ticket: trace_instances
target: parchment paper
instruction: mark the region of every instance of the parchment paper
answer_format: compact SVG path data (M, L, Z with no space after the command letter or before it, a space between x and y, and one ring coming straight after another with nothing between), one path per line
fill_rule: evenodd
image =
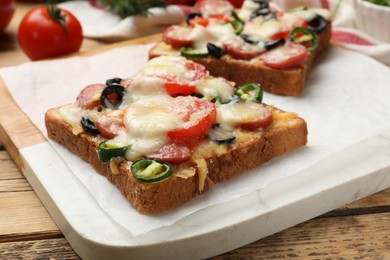
M312 165L329 155L351 144L390 129L390 72L389 68L366 56L332 46L311 71L304 93L299 97L278 96L265 93L264 102L278 107L284 110L296 112L307 121L309 130L309 140L307 146L290 152L271 161L243 175L218 185L206 193L176 209L158 216L145 216L135 211L119 191L102 176L98 174L86 163L59 145L51 142L75 174L96 199L101 206L112 218L135 236L140 235L157 228L170 225L182 218L205 207L235 199L267 185L279 179L291 176ZM45 135L44 114L47 109L74 102L79 91L89 83L104 83L106 79L116 77L126 78L135 74L147 61L147 50L152 46L148 44L118 48L90 57L82 57L26 63L16 67L2 68L0 73L12 95L21 109ZM66 187L71 193L73 187Z

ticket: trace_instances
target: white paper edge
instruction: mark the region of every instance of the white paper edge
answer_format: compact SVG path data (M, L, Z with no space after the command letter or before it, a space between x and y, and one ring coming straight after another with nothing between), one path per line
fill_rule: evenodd
M236 200L206 208L187 217L168 227L157 229L141 236L135 237L116 223L102 210L82 183L75 177L48 142L21 149L20 154L24 161L24 174L77 254L83 258L116 259L134 258L151 259L159 258L172 259L178 256L188 259L206 258L229 251L327 212L350 202L390 187L390 130L354 144L332 155L301 172L275 182L268 186L251 193ZM66 191L66 187L74 187L72 194Z

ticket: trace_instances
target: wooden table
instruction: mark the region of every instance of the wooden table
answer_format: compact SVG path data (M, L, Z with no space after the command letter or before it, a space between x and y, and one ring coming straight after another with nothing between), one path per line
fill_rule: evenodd
M240 248L213 258L215 259L319 259L390 259L390 188L364 199L346 205L326 214ZM30 259L34 258L55 259L80 259L70 246L22 174L14 164L4 147L0 143L0 259ZM29 60L17 45L16 35L18 24L26 11L35 4L27 3L19 3L14 18L4 34L0 35L0 67L19 64ZM106 45L106 43L87 39L83 42L82 51L90 50L96 47Z

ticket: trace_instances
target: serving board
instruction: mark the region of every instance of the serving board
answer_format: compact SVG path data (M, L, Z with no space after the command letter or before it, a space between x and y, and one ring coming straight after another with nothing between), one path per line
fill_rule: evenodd
M225 252L249 243L329 211L350 202L386 188L390 186L390 130L351 145L333 154L293 176L276 181L267 186L231 201L202 209L169 226L157 229L139 236L134 236L111 219L86 189L41 133L15 103L3 82L0 82L0 95L3 99L0 105L0 139L16 164L22 171L74 250L83 258L116 259L124 259L129 257L154 259L159 258L173 259L179 255L187 259L205 258ZM114 48L131 44L145 43L156 40L160 36L152 36L106 47L82 55L90 55ZM66 187L72 187L72 193L66 192Z

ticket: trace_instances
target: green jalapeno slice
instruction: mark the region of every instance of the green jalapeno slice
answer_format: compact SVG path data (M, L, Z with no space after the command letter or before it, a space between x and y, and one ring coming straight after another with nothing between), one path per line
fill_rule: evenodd
M180 47L180 52L181 56L192 58L200 58L207 57L209 54L207 49L197 49L190 47L182 47L181 49Z
M250 84L243 85L236 89L235 94L239 96L241 100L245 101L246 102L248 101L260 103L262 102L263 94L262 88L261 88L260 84L254 83L248 83Z
M133 162L131 166L131 171L134 177L138 180L144 182L155 182L160 181L168 177L172 174L171 166L167 163L159 162L152 159L142 158Z
M295 27L290 33L290 41L301 44L302 43L311 42L311 47L310 45L307 49L311 52L315 51L318 47L318 41L316 36L311 30L301 27Z
M244 22L243 22L239 20L234 20L229 22L232 26L236 34L237 35L238 35L243 31L244 27Z
M124 146L111 140L107 140L100 143L97 150L98 157L100 161L104 162L108 162L113 158L118 157L122 157L125 155L127 148L128 150L129 145Z

